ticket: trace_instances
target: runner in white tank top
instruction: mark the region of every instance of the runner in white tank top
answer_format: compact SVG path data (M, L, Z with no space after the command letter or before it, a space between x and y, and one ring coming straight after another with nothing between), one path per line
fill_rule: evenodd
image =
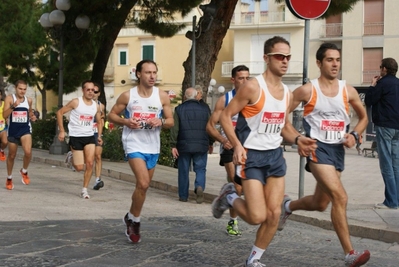
M81 193L81 197L88 200L90 197L87 190L93 171L95 148L95 141L93 127L94 118L96 118L98 129L98 143L102 145L102 133L103 123L101 119L101 113L99 105L93 100L94 94L94 83L89 80L82 82L82 88L83 96L78 98L73 99L69 102L57 112L57 121L59 129L58 139L63 142L65 138L65 130L63 124L63 115L68 112L71 112L68 126L69 132L69 144L73 157L72 163L75 170L80 171L84 170L83 187Z
M152 179L155 167L158 159L160 148L160 134L161 128L170 128L174 125L174 121L172 111L168 94L154 86L157 79L157 67L155 62L151 60L141 60L136 67L136 75L139 82L137 86L121 94L112 108L108 117L110 121L116 124L123 125L122 141L129 164L136 179L136 186L130 201L131 201L129 212L124 216L123 220L126 226L126 234L130 242L137 243L141 241L140 228L140 215L146 196L147 189ZM119 116L124 112L124 117Z
M241 177L242 186L246 196L245 201L236 193L234 184L230 183L223 186L219 195L212 204L212 211L215 218L220 218L226 209L232 207L242 219L251 224L260 224L254 245L244 266L251 266L260 265L260 258L270 243L277 229L279 210L284 194L284 178L286 171L286 166L280 145L283 136L287 142L298 143L298 150L301 155L306 155L315 148L313 139L303 137L297 132L286 117L291 99L291 93L282 82L282 78L288 69L288 63L291 57L289 43L282 37L276 36L266 41L264 47L264 57L267 67L266 71L259 77L249 80L240 88L235 96L221 114L220 121L225 132L234 149L233 161L237 165L236 174ZM235 131L232 125L231 117L240 112ZM277 227L269 227L274 224Z
M341 59L340 50L334 43L323 43L316 53L316 62L320 70L320 77L294 90L294 100L291 110L295 109L302 101L304 105L304 127L306 134L317 141L317 149L310 154L307 159L306 170L311 171L317 182L314 194L292 201L289 196L285 197L279 226L279 230L283 229L286 220L295 210L318 211L324 211L331 201L331 216L333 225L341 244L345 256L344 261L345 266L361 266L369 260L370 254L369 250L358 251L354 250L350 238L346 212L348 197L341 180L341 174L344 169L345 150L354 146L358 137L364 130L368 123L366 111L355 88L338 79L340 73ZM352 132L348 133L350 121L349 114L349 103L359 118Z

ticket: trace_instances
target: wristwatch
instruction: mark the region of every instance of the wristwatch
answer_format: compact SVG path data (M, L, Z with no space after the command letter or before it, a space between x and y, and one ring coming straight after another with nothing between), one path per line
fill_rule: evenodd
M359 140L359 136L357 132L355 131L350 132L351 135L353 135L357 143Z

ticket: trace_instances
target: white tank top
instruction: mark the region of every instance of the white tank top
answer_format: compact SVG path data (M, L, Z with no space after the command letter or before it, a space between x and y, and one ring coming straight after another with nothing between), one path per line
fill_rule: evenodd
M125 118L136 118L141 124L141 129L131 129L125 126L123 128L122 137L122 141L124 148L126 154L137 152L149 154L156 154L160 153L160 133L161 127L151 127L146 124L146 121L151 118L162 118L163 106L159 94L159 89L154 86L151 96L147 98L143 98L138 94L137 87L135 87L130 90L130 95L128 104L125 110Z
M262 75L256 76L256 77L256 78L260 87L260 92L259 99L253 104L245 106L243 110L239 113L239 117L237 123L236 132L241 142L245 148L257 150L268 150L280 147L282 140L281 132L285 124L286 113L290 98L290 92L288 88L285 84L282 84L284 91L284 95L282 100L275 99L269 91Z
M334 144L342 143L344 135L345 134L350 123L349 110L349 98L345 81L339 79L339 87L337 95L333 97L325 96L322 92L319 85L318 79L311 80L312 86L312 91L310 99L304 106L304 128L306 132L310 137L318 140L323 143Z
M69 136L76 137L88 137L94 135L93 128L94 118L97 112L97 105L95 101L91 99L92 105L87 105L85 104L82 97L78 97L79 104L78 104L77 108L73 109L70 114L70 118L68 126L69 132Z

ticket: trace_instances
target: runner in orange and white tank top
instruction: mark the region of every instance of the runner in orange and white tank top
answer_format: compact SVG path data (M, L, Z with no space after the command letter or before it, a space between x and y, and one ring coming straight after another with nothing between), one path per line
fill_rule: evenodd
M266 41L264 47L264 59L267 66L266 71L261 75L246 82L238 91L236 95L220 115L220 121L229 141L234 148L233 161L237 166L236 173L240 178L245 196L245 200L238 195L232 182L223 186L218 197L212 202L212 213L215 218L220 218L225 210L232 207L242 219L251 224L260 224L255 241L244 266L261 266L260 258L270 243L276 231L280 212L280 206L284 196L286 165L281 146L282 137L289 142L298 143L298 151L300 155L306 156L316 148L314 140L300 135L294 128L287 118L288 113L292 98L292 94L282 82L282 78L288 69L288 63L291 58L289 42L282 37L276 36ZM234 129L231 118L239 112L236 128Z
M334 96L331 97L324 95L320 88L318 79L311 80L312 86L312 91L310 100L304 104L304 128L310 137L318 140L324 143L333 144L342 143L344 140L344 136L348 131L350 122L349 111L349 99L345 81L341 80L338 81L338 93Z

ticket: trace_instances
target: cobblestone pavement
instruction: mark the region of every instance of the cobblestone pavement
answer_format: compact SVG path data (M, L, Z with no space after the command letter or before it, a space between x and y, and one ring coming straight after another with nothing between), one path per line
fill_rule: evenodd
M89 201L79 198L83 175L63 168L33 162L29 169L32 176L31 185L26 186L21 183L18 172L14 174L15 189L9 192L4 187L0 191L2 198L0 205L0 266L138 266L142 267L241 266L245 260L253 243L257 227L248 225L240 220L239 224L243 232L243 236L237 238L227 236L224 231L228 218L227 214L218 221L211 216L210 205L206 203L199 205L192 201L185 203L177 201L175 194L154 189L149 189L142 215L142 240L140 244L130 244L125 236L122 218L129 208L131 195L134 185L128 182L104 177L105 187L98 191L88 190L92 197ZM262 262L272 267L285 266L300 267L343 266L343 254L335 233L302 223L290 221L282 232L278 232L271 245L262 257ZM370 249L372 256L367 266L398 266L399 254L399 245L395 243L386 243L363 238L353 237L354 247L360 249ZM16 161L15 171L21 163ZM0 162L0 166L4 169L5 164Z

